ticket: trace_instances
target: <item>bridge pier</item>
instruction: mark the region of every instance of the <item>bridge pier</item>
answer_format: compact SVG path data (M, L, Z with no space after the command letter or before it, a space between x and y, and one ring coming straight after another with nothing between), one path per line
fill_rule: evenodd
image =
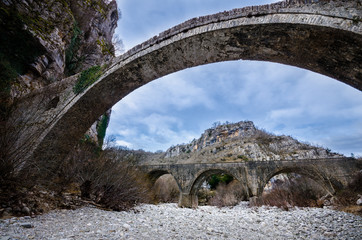
M178 205L179 207L190 208L197 208L198 206L198 199L197 195L193 194L180 192L179 200Z

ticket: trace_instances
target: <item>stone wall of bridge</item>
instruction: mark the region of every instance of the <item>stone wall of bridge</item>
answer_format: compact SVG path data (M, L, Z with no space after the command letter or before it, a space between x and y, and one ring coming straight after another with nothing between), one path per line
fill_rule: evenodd
M173 164L151 165L145 165L139 166L139 169L147 173L152 181L156 181L158 177L164 174L170 174L175 178L180 190L179 206L186 207L197 207L198 203L197 192L203 182L209 178L212 174L225 173L231 175L240 182L248 199L261 196L265 186L272 177L281 173L296 173L310 178L314 180L330 193L334 194L336 190L341 189L349 184L357 173L362 170L362 160L351 158L331 159L309 159L290 161L253 161L234 163L188 164Z

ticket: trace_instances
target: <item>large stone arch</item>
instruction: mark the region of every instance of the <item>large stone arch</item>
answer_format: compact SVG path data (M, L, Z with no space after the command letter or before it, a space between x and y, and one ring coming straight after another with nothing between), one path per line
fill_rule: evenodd
M157 179L166 174L170 174L173 177L177 184L181 193L182 189L182 188L177 178L175 178L175 175L170 171L162 169L163 170L159 169L160 170L156 169L158 170L153 170L147 173L147 176L153 186Z
M247 191L247 187L244 184L238 173L234 171L236 170L234 169L212 168L204 170L203 170L197 173L194 177L195 177L191 184L187 190L187 193L184 195L189 195L185 198L187 199L182 199L182 195L179 204L181 206L185 206L192 207L194 208L198 206L198 198L197 193L203 182L213 175L216 174L222 174L222 173L230 175L236 180L240 182L245 192ZM184 201L187 200L188 202Z
M362 90L362 36L362 24L360 20L361 8L355 1L338 1L329 3L301 4L297 1L286 1L281 3L257 7L250 7L193 19L168 30L136 47L123 55L106 70L100 79L81 94L76 95L68 89L67 94L63 94L57 108L52 110L55 117L45 124L46 128L40 132L34 145L35 156L45 157L62 156L67 153L69 148L76 142L99 116L132 91L151 81L171 73L188 68L210 63L242 59L268 61L296 66L326 75Z
M241 182L241 180L236 174L229 170L212 168L213 169L208 169L203 171L197 175L196 174L195 179L192 184L190 191L191 194L197 194L197 192L201 186L203 182L213 175L216 174L222 174L222 173L230 175L235 179Z
M313 180L322 187L329 193L332 195L334 194L336 190L340 189L344 186L340 182L331 175L325 172L322 168L318 168L318 169L313 166L293 167L288 166L284 167L281 167L270 172L264 178L260 176L260 183L258 187L257 197L260 197L262 195L264 188L271 178L280 174L287 173L295 173L309 178Z
M157 180L162 176L168 174L172 176L176 183L177 184L180 195L179 199L180 198L181 198L182 193L183 189L177 177L175 177L175 174L168 170L162 169L154 169L146 174L149 181L150 181L152 187L153 186L154 186Z

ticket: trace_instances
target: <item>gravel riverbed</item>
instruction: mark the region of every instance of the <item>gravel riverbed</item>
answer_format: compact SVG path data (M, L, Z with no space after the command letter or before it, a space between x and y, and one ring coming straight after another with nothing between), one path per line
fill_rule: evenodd
M142 205L129 212L120 212L106 211L91 207L85 207L75 210L57 210L33 218L25 217L0 220L0 240L19 239L127 239L263 239L362 239L362 217L325 208L296 208L286 211L273 207L248 207L248 202L243 202L232 208L220 208L209 206L203 206L196 209L178 208L176 204Z

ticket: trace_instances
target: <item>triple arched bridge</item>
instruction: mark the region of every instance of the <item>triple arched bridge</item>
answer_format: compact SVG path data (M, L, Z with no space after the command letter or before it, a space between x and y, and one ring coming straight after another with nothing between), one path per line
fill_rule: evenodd
M116 103L137 88L163 76L188 68L211 63L241 59L267 61L295 66L324 74L362 91L362 7L359 1L329 0L287 0L274 4L241 8L192 19L174 27L135 47L116 59L104 72L98 80L82 93L73 93L73 87L77 79L78 75L64 79L21 99L11 121L20 128L14 148L26 158L42 158L46 159L65 156L82 136L99 117Z
M201 163L146 165L141 165L137 167L148 175L150 180L154 182L161 176L165 174L171 174L177 183L180 191L179 206L184 207L197 207L198 203L197 192L204 181L213 174L226 173L232 176L241 183L245 197L255 201L262 193L265 186L273 176L283 173L295 173L306 176L314 180L322 186L327 191L332 194L336 191L348 185L352 180L355 175L362 167L362 160L351 158L330 158L326 159L310 159L266 161L254 161L226 163Z

